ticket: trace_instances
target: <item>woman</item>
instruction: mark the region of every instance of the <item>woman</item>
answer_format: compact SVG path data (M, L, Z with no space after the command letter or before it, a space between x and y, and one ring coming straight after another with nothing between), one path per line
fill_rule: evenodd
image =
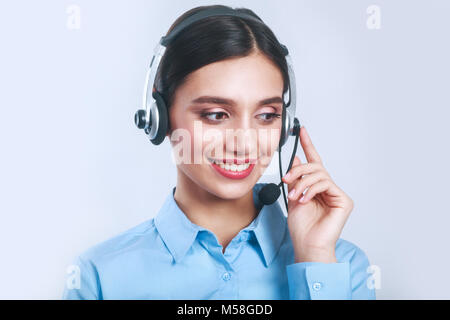
M141 224L89 249L77 257L75 266L78 271L65 288L63 298L68 299L375 299L374 289L369 289L368 259L363 251L350 242L338 237L353 207L353 201L335 184L326 170L304 127L300 128L300 140L308 163L302 163L296 156L290 171L282 179L288 186L288 212L286 218L277 202L264 206L258 197L258 192L264 184L257 182L270 162L279 142L282 125L283 95L287 90L288 72L283 49L273 33L250 9L234 9L251 15L260 21L232 16L217 16L205 18L185 28L166 48L154 85L168 106L169 126L167 132L177 160L177 185L171 190L157 216ZM194 13L210 8L227 7L218 5L193 8L176 20L167 33ZM238 142L226 135L237 133ZM244 143L241 134L245 130Z

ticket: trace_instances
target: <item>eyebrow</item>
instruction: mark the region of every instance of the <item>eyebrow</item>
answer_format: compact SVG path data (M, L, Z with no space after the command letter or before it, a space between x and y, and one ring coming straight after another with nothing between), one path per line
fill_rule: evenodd
M196 103L200 104L207 103L223 105L232 106L230 107L235 107L237 103L234 100L221 97L213 96L202 96L192 100L192 103ZM275 96L270 98L264 99L258 102L258 106L261 106L269 104L279 103L283 103L283 99L279 96Z

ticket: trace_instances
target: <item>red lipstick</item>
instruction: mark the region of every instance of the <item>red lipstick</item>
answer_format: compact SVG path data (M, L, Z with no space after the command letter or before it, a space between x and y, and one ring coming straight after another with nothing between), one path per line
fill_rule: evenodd
M242 171L237 171L227 170L214 163L211 162L212 167L219 173L223 176L227 178L234 179L241 179L245 178L250 174L253 169L255 165L254 163L251 163L247 169ZM248 158L245 162L248 163L250 162ZM244 163L244 160L240 162Z

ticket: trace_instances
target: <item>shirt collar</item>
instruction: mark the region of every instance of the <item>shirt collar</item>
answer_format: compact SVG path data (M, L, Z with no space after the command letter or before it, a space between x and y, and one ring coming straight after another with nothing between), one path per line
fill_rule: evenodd
M197 236L198 232L202 230L209 231L205 228L191 222L179 207L174 198L175 186L168 196L160 209L154 219L157 230L176 262L180 262L192 245ZM287 221L277 201L270 205L263 206L258 197L258 192L266 183L257 183L253 189L253 199L256 207L261 209L257 217L248 226L243 229L254 233L262 253L266 267L268 267L274 259L283 239L286 228L285 228Z

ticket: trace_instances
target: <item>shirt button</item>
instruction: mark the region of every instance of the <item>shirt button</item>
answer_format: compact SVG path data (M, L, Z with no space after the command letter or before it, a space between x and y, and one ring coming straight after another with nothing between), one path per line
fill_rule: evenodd
M321 289L322 285L320 282L314 282L313 285L314 286L312 286L315 291L319 291Z
M227 272L226 272L222 275L222 279L225 281L226 281L230 280L231 276L231 274Z

